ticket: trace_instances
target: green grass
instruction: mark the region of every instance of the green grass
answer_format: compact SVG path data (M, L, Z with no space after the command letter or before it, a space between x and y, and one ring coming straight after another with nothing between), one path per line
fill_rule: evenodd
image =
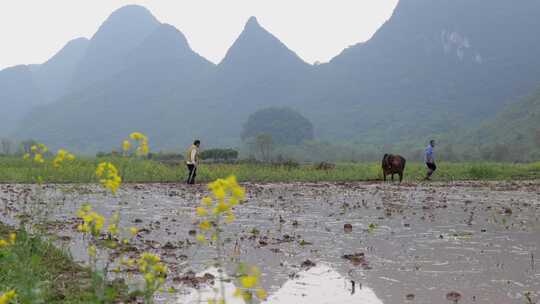
M36 177L41 176L44 182L53 183L84 183L95 182L94 171L99 161L111 161L118 167L125 182L183 182L187 173L184 165L168 165L153 161L120 158L94 159L79 159L59 169L54 169L50 163L39 165L20 159L3 157L0 161L0 182L7 183L31 183L36 181ZM304 181L310 182L323 181L365 181L380 180L382 176L379 162L369 163L339 163L334 170L316 170L314 165L302 165L298 168L283 166L255 164L202 164L199 169L197 180L203 182L210 181L233 174L237 176L240 181L263 182L281 182ZM439 168L434 176L434 180L446 181L459 180L499 180L536 179L540 178L540 162L527 164L496 163L490 162L468 163L452 163L444 162L438 164ZM425 174L425 166L421 163L407 163L405 174L405 181L421 181Z
M74 263L70 256L50 243L38 237L32 236L23 231L17 231L17 240L14 244L0 250L0 291L15 289L17 293L18 303L97 303L92 285L92 273L89 269ZM123 299L128 287L119 284L109 285L105 292L108 304ZM14 232L0 222L0 239L7 239L10 232Z

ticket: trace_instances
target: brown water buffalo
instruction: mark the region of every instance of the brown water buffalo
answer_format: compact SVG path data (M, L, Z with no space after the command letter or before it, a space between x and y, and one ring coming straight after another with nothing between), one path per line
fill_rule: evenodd
M403 178L403 173L405 169L406 159L399 155L385 154L382 161L383 177L384 181L386 181L386 176L390 174L393 176L391 176L392 182L394 179L394 174L399 174L399 181L401 182Z

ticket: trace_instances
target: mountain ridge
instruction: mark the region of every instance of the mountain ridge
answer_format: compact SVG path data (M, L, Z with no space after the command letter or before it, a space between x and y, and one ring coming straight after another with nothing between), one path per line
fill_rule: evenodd
M72 90L82 89L113 75L121 70L124 58L161 24L151 13L148 9L137 5L128 5L117 10L112 13L99 28L90 40L87 50L78 67L73 78L72 86Z
M213 64L191 50L183 34L171 26L153 22L152 16L140 32L132 33L134 46L122 50L122 59L90 87L81 86L60 102L40 109L48 113L59 107L63 112L55 121L32 114L22 121L16 134L22 138L35 137L55 145L62 144L62 138L71 138L77 149L91 151L110 148L117 139L110 140L103 137L117 137L131 129L147 129L158 148L178 148L198 137L213 145L238 145L241 126L250 114L261 108L287 106L303 114L313 122L316 136L322 140L355 142L364 145L382 145L387 143L416 142L452 131L473 128L494 115L510 101L528 93L540 80L540 60L530 55L540 49L540 43L530 35L517 35L527 29L540 28L540 21L524 13L540 16L540 4L530 0L524 0L524 7L515 8L502 0L494 0L493 6L483 6L480 1L442 0L438 2L402 0L391 17L369 41L350 47L326 64L310 65L264 28L255 17L249 18L242 32L219 64ZM101 130L92 135L83 134L90 122L105 118L108 130ZM85 127L73 128L63 117L73 115ZM115 116L131 117L121 128L115 125ZM526 45L528 50L513 50L509 45ZM514 15L516 19L501 27L506 17ZM476 25L476 16L486 17L484 24ZM489 35L491 27L497 29L497 35ZM71 102L83 108L67 106ZM64 111L65 106L74 112Z

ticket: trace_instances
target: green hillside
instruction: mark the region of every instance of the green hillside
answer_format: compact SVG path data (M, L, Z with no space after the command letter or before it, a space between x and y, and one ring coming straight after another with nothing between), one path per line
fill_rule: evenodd
M495 118L484 123L477 129L466 134L461 140L460 145L473 146L478 147L479 156L484 159L490 159L500 161L535 161L540 160L540 86L534 93L518 102L510 105L498 114Z

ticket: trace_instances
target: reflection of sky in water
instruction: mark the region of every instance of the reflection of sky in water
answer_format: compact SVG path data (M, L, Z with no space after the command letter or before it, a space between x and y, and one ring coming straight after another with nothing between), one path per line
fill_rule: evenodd
M383 304L383 302L377 297L372 289L355 284L354 291L351 281L345 278L332 268L325 264L320 264L316 266L298 273L296 278L288 280L283 286L274 293L270 295L265 304L356 304ZM177 303L187 304L196 303L206 303L211 299L219 298L219 283L216 282L215 286L211 287L206 286L185 296L179 298ZM228 304L244 304L243 299L232 297L236 287L232 282L224 282L224 288ZM218 276L218 272L214 267L199 274L201 276L208 273Z

